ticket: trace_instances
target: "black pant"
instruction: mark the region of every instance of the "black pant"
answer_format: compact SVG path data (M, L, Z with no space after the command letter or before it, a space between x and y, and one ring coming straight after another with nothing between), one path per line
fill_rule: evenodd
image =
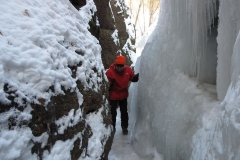
M119 103L121 115L121 127L123 128L127 128L128 126L128 118L127 103L127 98L123 100L110 100L111 111L112 117L113 127L115 128L116 123L117 109Z

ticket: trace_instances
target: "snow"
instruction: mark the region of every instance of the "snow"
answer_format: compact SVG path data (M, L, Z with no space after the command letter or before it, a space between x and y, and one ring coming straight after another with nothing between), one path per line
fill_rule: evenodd
M72 6L70 11L71 4L67 1L60 1L59 4L55 1L47 2L41 2L27 1L25 2L19 1L13 4L10 2L3 2L1 12L3 16L1 18L1 68L1 102L9 103L7 96L3 92L3 88L4 84L9 84L9 91L13 91L17 90L15 101L20 105L24 105L21 99L26 98L28 102L33 102L37 103L37 99L42 98L48 102L51 96L59 94L64 94L61 88L62 85L65 89L70 89L74 90L76 87L76 79L72 78L69 66L74 66L81 61L83 62L82 67L77 68L86 75L82 78L82 74L76 76L83 81L84 81L86 86L91 88L95 84L96 90L100 88L95 77L103 71L103 67L100 54L101 48L97 40L87 31L88 23L86 17L91 18L88 16L80 16ZM74 51L77 49L84 51L84 56L79 55ZM50 86L54 86L54 91L45 92ZM92 70L93 66L98 69L97 74ZM77 17L85 17L82 21L78 21ZM90 80L91 83L87 84L86 80ZM84 15L85 11L80 14Z
M64 116L55 121L55 123L59 126L61 126L58 129L58 133L63 134L65 130L69 127L73 127L75 125L79 122L79 118L80 120L82 116L82 113L80 107L77 111L76 109L76 113L74 115L74 109L71 109L68 114L67 116Z
M114 40L115 45L119 45L120 43L119 44L118 34L118 30L117 29L113 32L112 37Z
M135 72L140 74L139 82L130 85L129 107L129 136L122 136L118 116L117 127L111 152L109 156L110 160L127 159L165 160L172 159L208 159L215 160L240 159L240 94L240 72L239 68L240 46L240 17L239 10L240 2L236 0L226 2L221 0L220 6L216 0L162 0L161 10L159 19L152 34L148 33L140 40L137 47L138 53L137 58L126 46L122 49L127 50L135 65ZM77 88L76 81L80 81L86 89L98 91L101 81L107 78L101 74L105 72L101 58L101 47L97 39L90 34L88 23L96 9L93 0L88 0L86 5L78 11L72 6L68 0L47 0L41 1L30 0L2 1L0 8L0 101L4 104L10 104L10 95L16 104L24 107L23 112L14 107L5 112L0 113L0 157L5 160L22 159L38 159L38 155L30 153L34 142L40 142L43 149L46 145L50 134L46 132L38 137L33 136L32 131L26 126L16 127L32 119L30 103L40 104L41 99L45 100L44 107L48 104L52 96L64 94L63 88L77 93L79 105L83 103L84 97ZM104 104L98 111L87 115L86 122L94 131L88 142L88 148L79 158L88 160L100 159L107 138L111 133L111 127L104 127L101 113L108 104ZM72 150L75 140L82 137L82 132L65 141L57 141L49 151L45 150L43 154L43 159L71 159L70 151ZM76 124L81 120L82 116L81 110L71 110L67 115L56 120L58 134L63 133L67 128ZM76 69L76 78L72 77L70 67L75 66L81 62L83 64ZM12 127L7 121L13 118L18 124ZM126 26L130 35L134 35L131 26ZM113 36L113 41L118 42L117 30ZM215 24L214 20L219 15L219 25ZM121 1L116 1L116 5L121 6ZM130 38L126 45L131 45ZM125 20L129 25L130 20ZM54 86L54 90L48 89ZM98 69L95 73L93 69Z
M138 84L133 84L129 100L131 105L130 123L133 130L131 142L135 151L144 159L153 159L156 157L153 152L155 150L158 155L162 155L163 159L207 159L212 160L239 159L240 142L238 138L240 134L239 125L239 81L239 33L240 27L239 0L233 0L230 2L220 1L220 3L214 0L182 0L178 1L170 0L162 1L160 16L156 28L147 41L142 53L136 63L136 70L140 72L140 78ZM218 14L219 18L219 25L215 21Z
M118 107L117 111L116 126L116 131L115 133L113 142L111 152L110 150L109 157L108 155L109 160L141 160L141 158L136 154L131 145L131 136L130 134L126 135L123 135L122 132L121 126L120 121L121 123L120 116L120 110ZM131 133L131 130L129 130L129 133Z
M97 92L100 88L103 79L107 80L101 58L101 47L98 40L88 31L89 27L88 23L97 10L93 0L88 0L86 5L82 7L78 12L68 0L46 0L42 1L32 0L19 0L14 2L8 1L1 2L0 11L1 15L0 22L0 102L4 104L10 104L10 95L16 104L23 107L24 111L20 111L17 106L5 112L0 113L0 156L2 160L25 159L38 159L39 155L31 152L34 143L40 143L42 148L47 147L50 136L48 132L44 132L41 136L35 137L32 133L31 129L22 124L27 123L32 119L31 111L33 110L30 104L39 104L47 106L51 100L51 96L64 95L64 90L69 90L77 94L79 106L83 103L85 97L81 93L77 86L76 82L79 80L86 90L90 89ZM86 124L91 127L92 135L88 141L88 148L82 154L79 159L92 160L99 159L103 152L106 141L111 134L111 127L107 127L103 124L102 111L107 109L108 104L106 103L97 111L93 113L89 113L85 118ZM59 140L52 146L50 150L44 150L42 157L43 159L56 160L64 159L65 160L71 159L71 150L73 149L74 143L79 137L81 140L84 133L80 132L71 139L64 140ZM58 126L56 134L64 134L68 127L72 127L79 123L83 118L81 109L70 110L68 114L55 120L54 123ZM134 47L129 40L123 49L128 53L133 55L129 56L134 58L134 56L127 45ZM128 143L127 142L129 157L137 157ZM127 30L130 35L134 35L132 25L128 22ZM117 31L113 35L113 42L119 42ZM70 68L79 65L75 71L76 77L72 76L72 72ZM13 126L7 122L12 118L17 124ZM116 1L116 5L123 9L122 2ZM119 151L111 156L118 157L123 152ZM130 22L130 16L124 21ZM103 95L103 101L107 98ZM55 88L53 90L49 89L51 87ZM122 145L117 143L115 146Z
M1 15L0 22L0 102L6 105L10 103L9 96L13 97L13 101L19 106L23 106L24 110L20 111L17 106L5 112L0 113L0 153L1 159L7 160L18 159L38 159L38 155L30 153L34 142L41 143L42 149L47 145L49 134L46 132L38 137L33 136L31 129L22 124L30 122L32 117L30 113L32 110L30 104L40 104L40 100L44 100L44 106L47 106L52 96L64 94L64 90L69 90L77 93L79 106L83 103L84 97L78 89L76 82L79 81L84 85L85 89L91 89L97 92L100 88L102 80L107 78L101 73L105 73L101 58L101 47L98 41L88 30L89 26L88 23L97 8L92 0L88 0L86 5L82 7L80 11L76 10L68 0L46 0L42 1L30 0L19 0L14 2L8 1L2 1L0 8ZM107 104L105 104L97 113L88 115L86 123L91 126L96 130L89 141L88 150L92 154L82 155L82 159L95 159L101 155L103 151L104 143L110 135L110 128L105 127L101 118L101 112ZM43 159L66 159L71 159L70 152L76 139L82 137L82 133L79 133L71 139L64 141L57 141L52 147L50 151L44 151L43 155ZM75 110L71 109L67 115L56 120L55 122L58 127L58 134L63 134L66 129L77 124L82 118L82 113L81 109ZM76 78L73 77L70 67L75 66L80 63L82 64L76 69ZM10 126L8 119L13 119L17 122L16 126ZM51 87L55 88L53 90L49 89ZM7 88L7 93L3 90Z
M107 129L103 123L103 119L101 115L101 113L103 110L103 108L101 108L99 112L97 114L93 114L87 117L86 120L90 126L93 130L92 129L93 135L94 136L91 136L89 141L91 142L93 142L88 144L88 149L87 155L88 153L89 157L81 157L79 158L90 160L96 159L100 159L99 155L100 155L103 153L104 147L106 143L108 137L106 137L106 135L110 135L112 130L109 126ZM101 122L100 124L98 123ZM104 133L106 134L103 134Z

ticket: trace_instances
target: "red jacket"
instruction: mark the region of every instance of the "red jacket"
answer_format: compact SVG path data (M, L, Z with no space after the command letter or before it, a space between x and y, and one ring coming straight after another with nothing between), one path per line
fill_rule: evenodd
M109 93L109 99L112 100L122 100L128 97L128 89L129 83L132 79L134 77L134 73L132 69L128 66L126 64L124 70L122 74L117 73L114 68L114 64L111 64L109 69L106 71L106 75L110 84Z

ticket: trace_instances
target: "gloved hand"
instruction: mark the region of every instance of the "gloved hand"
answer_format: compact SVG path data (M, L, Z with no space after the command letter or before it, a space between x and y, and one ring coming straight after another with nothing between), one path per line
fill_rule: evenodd
M134 82L138 82L139 78L139 73L137 73L132 79L131 81Z

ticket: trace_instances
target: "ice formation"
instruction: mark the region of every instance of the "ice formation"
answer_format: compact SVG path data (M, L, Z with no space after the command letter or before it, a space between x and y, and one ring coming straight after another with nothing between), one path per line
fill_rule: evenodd
M132 92L130 98L130 121L133 128L132 137L132 143L136 151L145 159L155 159L156 151L163 156L164 160L176 159L183 160L187 159L198 160L202 159L213 160L240 159L240 143L239 139L240 131L240 98L239 94L240 84L239 78L240 74L239 66L240 48L239 29L240 31L240 10L239 12L240 1L236 0L229 1L217 0L163 0L158 23L156 28L149 39L136 65L136 70L140 70L140 79L138 85L132 86Z

